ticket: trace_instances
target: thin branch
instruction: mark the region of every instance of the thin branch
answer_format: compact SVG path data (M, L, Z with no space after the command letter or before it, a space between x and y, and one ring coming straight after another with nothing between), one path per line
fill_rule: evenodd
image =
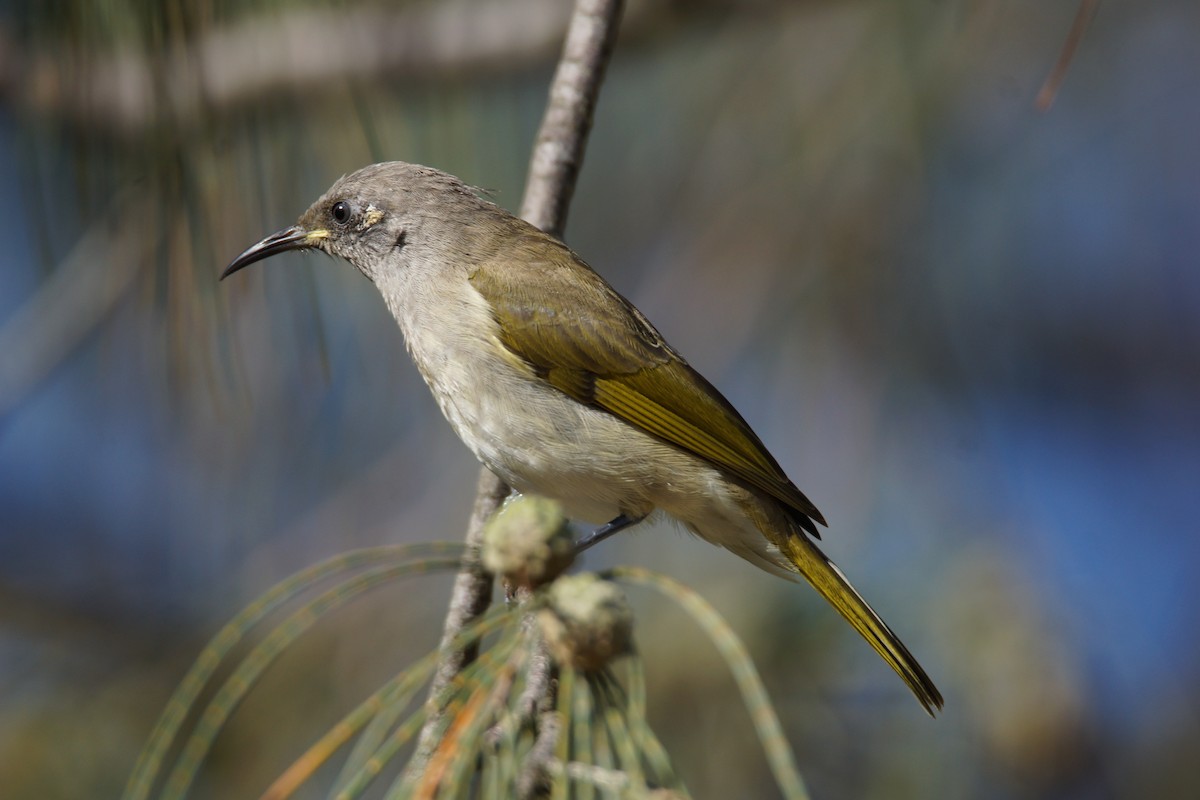
M1080 6L1056 63L1047 77L1035 100L1035 107L1042 112L1050 111L1065 78L1067 70L1074 57L1076 50L1099 6L1099 0L1081 0Z
M60 47L57 51L29 52L7 37L0 37L0 93L10 94L23 105L39 111L56 111L124 133L168 120L183 124L207 110L235 105L260 97L317 86L337 86L341 80L381 73L424 74L457 70L488 70L497 66L536 63L551 54L568 18L560 0L517 0L480 4L453 0L394 9L372 6L305 9L255 17L211 29L194 40L163 51L127 46L115 52L94 54Z
M552 83L549 102L536 140L520 215L538 227L556 236L562 236L569 207L605 70L615 44L619 22L623 8L623 0L579 0L568 30L562 56Z
M451 644L468 625L486 611L490 604L493 577L483 569L480 554L484 526L510 493L510 488L485 467L480 472L474 505L466 534L466 550L462 568L456 578L440 644L441 654L431 685L428 703L434 703L457 674L477 656L478 644L460 650L452 649ZM421 769L435 747L437 732L441 727L442 709L432 709L420 733L413 765L416 770Z
M563 229L608 58L611 54L624 0L578 0L566 37L563 54L550 89L547 110L539 130L522 207L522 217L545 230L558 233ZM484 573L478 559L483 526L509 493L509 487L485 468L480 475L477 497L467 535L468 557L455 585L442 639L444 647L490 602L491 576ZM471 652L444 652L432 688L429 702L433 703L447 683L475 656ZM442 711L433 708L422 731L410 770L422 770L436 744L436 732L442 728Z
M540 716L537 736L533 746L524 763L517 779L516 796L524 800L534 797L545 784L549 771L548 764L554 760L555 752L558 746L562 727L560 715L552 711L547 711Z
M508 495L510 489L486 469L480 474L474 506L466 535L467 548L464 569L457 575L440 647L446 652L439 664L433 682L433 694L440 693L467 663L473 660L477 651L477 645L461 651L448 650L451 643L468 624L486 611L490 604L492 576L483 570L480 560L480 545L484 525Z
M444 0L395 8L368 5L294 9L208 27L191 40L163 49L131 42L115 50L97 51L66 41L34 49L26 46L0 22L0 95L33 112L63 115L98 131L130 136L167 121L185 127L210 112L226 110L267 97L295 94L303 98L322 88L340 90L346 81L381 75L418 77L442 74L485 73L526 68L550 59L568 23L568 6L560 0L508 0L480 3L469 0ZM634 0L632 18L644 30L670 18L670 0Z

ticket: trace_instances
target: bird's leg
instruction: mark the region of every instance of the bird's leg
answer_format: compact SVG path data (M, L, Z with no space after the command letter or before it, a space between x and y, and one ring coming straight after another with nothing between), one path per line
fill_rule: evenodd
M622 530L637 524L646 518L645 514L635 517L622 513L615 518L581 538L575 545L575 551L577 555Z

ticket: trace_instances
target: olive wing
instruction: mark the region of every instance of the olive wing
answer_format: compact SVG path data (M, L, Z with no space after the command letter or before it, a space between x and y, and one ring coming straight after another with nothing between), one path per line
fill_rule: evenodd
M747 423L718 390L682 359L636 308L561 243L547 236L532 234L522 237L503 255L525 261L519 280L497 257L483 262L470 276L471 283L490 305L499 328L502 345L532 366L549 383L577 401L605 411L642 430L703 459L786 504L800 527L819 537L812 519L824 524L823 516L788 478Z

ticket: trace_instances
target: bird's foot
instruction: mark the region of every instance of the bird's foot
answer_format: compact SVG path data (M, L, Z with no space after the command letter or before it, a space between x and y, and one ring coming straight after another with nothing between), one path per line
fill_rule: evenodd
M637 524L646 518L645 514L636 517L621 513L620 515L581 538L575 545L575 551L577 555L622 530Z

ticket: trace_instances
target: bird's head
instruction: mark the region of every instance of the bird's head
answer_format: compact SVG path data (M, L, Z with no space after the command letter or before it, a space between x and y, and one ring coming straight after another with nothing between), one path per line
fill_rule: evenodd
M366 276L379 284L386 270L399 268L408 260L409 251L438 243L444 253L447 241L470 242L470 228L493 214L477 214L492 205L478 198L472 189L454 176L429 168L401 162L387 162L368 166L340 179L298 219L298 223L268 236L236 257L221 274L222 279L253 263L285 251L315 249L347 259Z

